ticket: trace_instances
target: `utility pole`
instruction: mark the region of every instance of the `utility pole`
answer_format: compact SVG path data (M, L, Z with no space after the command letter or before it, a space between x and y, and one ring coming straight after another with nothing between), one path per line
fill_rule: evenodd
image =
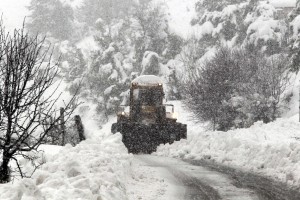
M84 128L82 123L81 118L79 115L75 115L75 123L79 137L79 140L82 141L86 139L85 135L84 134Z
M64 113L64 108L60 108L60 127L62 138L62 146L66 145L65 144L65 136L66 132L65 128Z

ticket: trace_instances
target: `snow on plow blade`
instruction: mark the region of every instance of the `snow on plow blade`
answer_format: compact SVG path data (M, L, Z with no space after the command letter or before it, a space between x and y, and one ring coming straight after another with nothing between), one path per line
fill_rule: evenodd
M161 144L172 143L181 139L186 139L187 129L187 125L179 123L167 124L153 124L147 125L139 123L114 123L111 129L112 133L120 132L122 135L122 140L125 145L130 153L135 153L133 154L142 153L150 153L155 152L157 147Z

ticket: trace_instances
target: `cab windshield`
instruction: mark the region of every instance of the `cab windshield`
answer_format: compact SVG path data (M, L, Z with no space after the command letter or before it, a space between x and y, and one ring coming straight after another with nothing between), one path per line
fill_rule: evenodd
M161 100L163 96L162 91L155 89L135 89L133 92L133 99L135 103L138 103L145 106L156 106L161 104Z

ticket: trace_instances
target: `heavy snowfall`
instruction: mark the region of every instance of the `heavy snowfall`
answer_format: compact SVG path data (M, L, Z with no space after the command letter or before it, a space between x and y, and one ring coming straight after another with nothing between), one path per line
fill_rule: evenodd
M184 200L216 199L300 200L300 195L300 74L300 1L295 0L51 0L0 0L0 11L2 15L0 28L0 200ZM122 105L128 105L131 86L135 84L154 84L163 85L164 104L173 104L175 111L171 117L177 117L177 122L187 125L187 138L160 145L152 152L129 153L121 132L112 133L112 124L117 122L117 113ZM126 107L122 115L130 110Z

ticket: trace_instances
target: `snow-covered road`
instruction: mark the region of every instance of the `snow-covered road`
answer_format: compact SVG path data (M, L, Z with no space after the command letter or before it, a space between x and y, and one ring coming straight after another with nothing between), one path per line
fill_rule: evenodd
M244 200L261 199L254 191L235 185L230 176L205 167L194 165L177 159L162 157L147 155L136 155L133 160L132 165L132 177L128 179L128 190L127 188L128 199L133 200L158 200L162 199L167 200L196 200L209 199Z

